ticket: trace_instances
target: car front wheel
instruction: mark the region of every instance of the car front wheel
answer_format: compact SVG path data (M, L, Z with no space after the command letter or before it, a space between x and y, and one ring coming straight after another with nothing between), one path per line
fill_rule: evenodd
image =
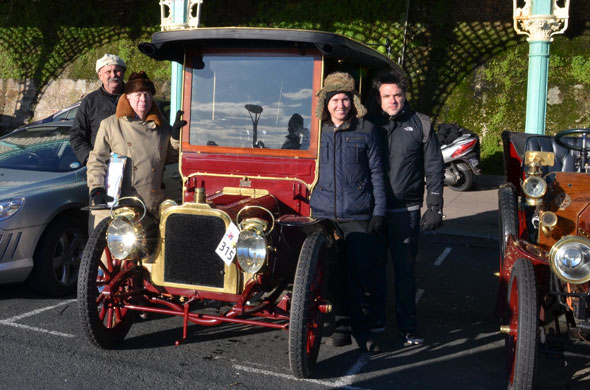
M328 263L328 245L326 237L322 232L315 232L307 237L304 242L300 253L295 276L290 314L289 331L289 358L291 370L295 376L302 378L310 376L316 363L321 340L324 316L319 306L324 303L325 293L326 268Z
M34 253L34 266L28 279L30 287L40 293L55 296L62 296L71 294L75 291L81 257L87 238L87 224L77 217L60 218L49 224L40 239Z
M509 328L505 339L508 382L507 389L512 390L527 390L532 389L534 380L537 346L538 312L534 269L531 262L521 258L516 261L512 270L508 291L507 303L508 311L507 316Z
M136 312L125 308L126 300L137 286L137 281L130 270L134 264L113 259L106 244L106 232L110 219L106 218L98 224L89 239L83 254L78 282L78 305L79 315L84 333L92 344L105 349L115 348L124 338L128 332L136 316Z

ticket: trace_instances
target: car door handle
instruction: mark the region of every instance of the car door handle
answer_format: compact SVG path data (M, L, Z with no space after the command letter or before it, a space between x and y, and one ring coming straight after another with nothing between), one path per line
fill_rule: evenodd
M180 179L181 177L181 176L179 172L175 172L171 175L172 179Z

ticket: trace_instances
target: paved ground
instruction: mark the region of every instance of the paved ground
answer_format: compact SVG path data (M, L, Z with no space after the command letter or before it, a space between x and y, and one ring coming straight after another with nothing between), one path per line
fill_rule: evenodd
M448 241L455 241L459 239L472 245L482 246L492 248L497 248L499 231L498 224L498 206L497 187L504 182L504 176L476 176L476 186L472 190L465 192L454 191L448 187L444 187L444 206L443 210L445 217L442 227L433 232L424 233L426 240L433 239Z

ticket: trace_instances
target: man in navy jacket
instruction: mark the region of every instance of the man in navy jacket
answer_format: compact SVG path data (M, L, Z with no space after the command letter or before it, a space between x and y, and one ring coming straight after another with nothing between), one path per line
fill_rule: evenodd
M394 264L395 276L396 316L398 328L403 335L405 345L422 344L424 340L417 329L415 294L416 296L415 265L420 227L423 231L437 229L442 223L444 164L441 150L430 120L426 115L413 111L406 101L406 92L409 84L404 76L394 71L388 71L377 76L373 83L381 110L370 118L381 131L382 144L387 147L385 163L387 204L387 210L385 223L388 247ZM425 184L427 210L420 219L420 211L423 201ZM385 283L383 279L381 297L385 306ZM375 328L381 330L384 326L384 315L379 324L374 324ZM385 276L385 269L377 273Z
M373 125L362 118L366 112L355 89L355 81L348 73L336 72L327 76L322 89L318 94L318 102L316 114L322 121L320 148L319 177L311 195L310 202L313 217L331 219L339 226L343 234L345 250L345 263L341 264L346 270L345 284L336 292L350 315L352 331L361 349L374 350L375 344L369 338L370 317L374 314L375 299L374 266L372 262L379 257L372 254L378 244L375 233L383 223L385 212L385 193L381 151L377 131ZM336 332L332 339L332 345L346 345L350 339L344 318L338 318Z

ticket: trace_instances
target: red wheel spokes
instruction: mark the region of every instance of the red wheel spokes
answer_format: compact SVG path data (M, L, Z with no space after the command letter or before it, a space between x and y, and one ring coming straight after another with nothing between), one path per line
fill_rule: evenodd
M96 300L97 307L100 321L103 322L106 328L114 328L122 321L126 314L127 310L119 306L118 299L110 295L118 289L110 285L123 268L123 264L120 260L113 259L108 247L105 247L104 252L106 259L106 264L100 260L99 265L99 271L96 280L96 286L99 291ZM115 283L120 283L120 280Z
M314 282L310 288L311 292L310 299L314 299L309 306L308 318L309 318L307 329L307 337L306 354L310 356L318 339L318 332L320 332L320 316L323 315L319 310L319 306L323 300L321 296L321 293L323 285L323 269L320 262L318 268L316 277Z

